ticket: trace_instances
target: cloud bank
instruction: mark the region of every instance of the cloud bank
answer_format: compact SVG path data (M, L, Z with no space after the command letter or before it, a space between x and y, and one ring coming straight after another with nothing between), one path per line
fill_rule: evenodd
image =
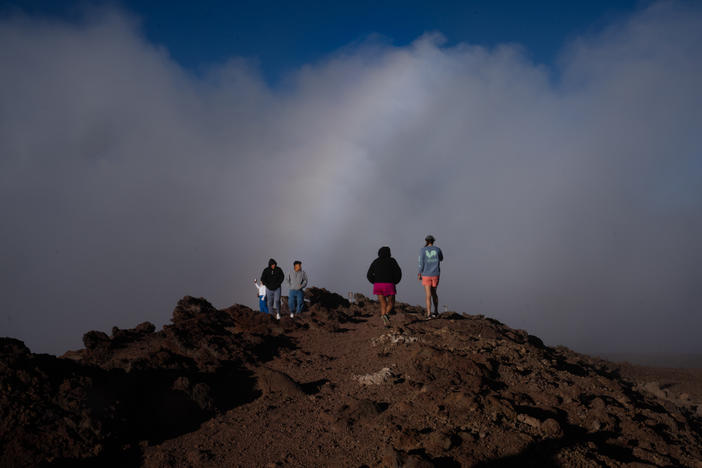
M373 40L345 49L291 73L280 87L270 89L248 61L235 57L197 77L174 62L165 49L146 40L132 16L107 9L79 24L12 16L0 20L0 289L3 299L0 334L21 338L36 352L59 353L78 346L85 330L135 326L139 321L167 322L175 302L185 294L206 297L217 306L257 303L252 281L274 256L286 272L300 258L314 285L371 295L364 273L380 245L389 245L405 273L397 299L420 304L424 295L415 277L416 257L425 235L432 232L445 253L439 299L454 310L491 316L540 336L549 344L563 344L584 352L636 351L701 352L698 333L702 325L702 116L702 9L686 3L657 3L606 29L566 45L555 68L531 63L525 50L510 44L488 49L467 44L445 47L439 34L427 34L401 49Z

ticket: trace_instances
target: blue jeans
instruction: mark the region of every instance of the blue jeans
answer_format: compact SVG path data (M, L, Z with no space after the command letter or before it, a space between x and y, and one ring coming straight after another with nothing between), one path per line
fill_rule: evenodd
M280 313L281 299L281 289L279 286L277 289L273 290L268 289L266 293L266 297L268 309L272 314L272 310L276 310L276 312Z
M266 296L259 296L259 308L260 312L267 313L265 314L269 313L266 302Z
M288 296L288 304L290 311L296 313L294 314L299 314L302 310L304 302L304 295L302 290L298 290L290 289Z

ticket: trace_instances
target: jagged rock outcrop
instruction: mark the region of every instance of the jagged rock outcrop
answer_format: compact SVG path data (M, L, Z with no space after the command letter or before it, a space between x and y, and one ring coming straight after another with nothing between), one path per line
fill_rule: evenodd
M0 466L36 466L44 461L58 463L62 460L98 458L122 460L134 456L139 441L157 442L191 430L214 415L256 397L255 380L247 365L256 365L270 358L287 345L287 338L270 330L271 320L245 307L217 310L202 298L184 297L173 311L172 323L157 333L153 324L146 322L127 330L113 328L111 337L100 331L90 331L84 335L85 350L67 353L63 358L32 354L19 340L0 338L0 387L1 393Z
M218 311L202 298L185 297L176 305L171 323L158 330L148 322L131 329L113 328L111 335L96 330L84 334L84 349L58 357L32 354L19 340L0 338L0 466L72 465L78 463L156 466L644 466L702 466L702 404L695 395L677 395L655 382L636 382L621 378L614 364L560 347L547 347L538 338L485 317L448 313L435 320L423 321L421 308L398 303L389 329L382 326L375 301L357 293L352 302L326 290L311 288L306 294L309 304L302 316L281 321L239 305Z

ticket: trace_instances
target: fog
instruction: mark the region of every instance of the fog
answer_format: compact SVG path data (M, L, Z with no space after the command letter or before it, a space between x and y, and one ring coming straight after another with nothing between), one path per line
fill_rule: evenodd
M486 48L465 44L447 46L439 33L429 32L407 47L396 47L376 37L289 72L274 89L265 83L253 62L237 56L197 74L179 66L164 47L148 42L132 14L117 10L93 11L80 23L6 15L0 19L0 274L0 335L21 338L35 352L59 353L80 347L83 332L131 326L149 320L160 326L167 322L178 299L185 295L203 296L219 307L258 303L252 282L273 256L286 273L299 258L313 285L337 291L372 293L364 273L381 245L390 246L404 273L397 300L419 305L424 293L416 277L417 256L425 235L432 233L445 254L439 294L442 307L471 314L484 314L541 337L549 345L563 344L581 352L701 352L702 294L702 8L688 3L663 2L564 45L556 65L535 64L519 43Z

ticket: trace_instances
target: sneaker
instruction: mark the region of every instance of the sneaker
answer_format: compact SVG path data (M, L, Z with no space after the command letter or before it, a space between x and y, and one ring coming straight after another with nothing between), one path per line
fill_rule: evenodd
M276 313L276 319L279 320L281 319L279 318L281 318L279 313Z
M391 324L388 315L381 315L382 319L385 326L386 327L390 327Z
M294 315L291 311L290 316L290 318L294 318Z

